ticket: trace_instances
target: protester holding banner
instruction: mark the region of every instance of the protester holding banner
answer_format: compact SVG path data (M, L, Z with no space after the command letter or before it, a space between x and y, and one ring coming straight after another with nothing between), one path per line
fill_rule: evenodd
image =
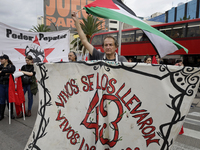
M179 59L177 61L176 59L175 66L184 66L183 61ZM179 134L180 135L182 135L184 132L183 126L182 126L180 131ZM191 105L191 107L192 107L192 106Z
M75 12L73 12L72 15L72 19L74 20L76 27L78 33L82 43L87 50L89 51L90 55L90 60L101 60L114 61L119 62L117 61L123 62L127 62L126 58L123 56L117 55L116 51L118 47L118 41L112 36L108 36L104 37L102 47L103 45L104 53L101 52L96 50L88 41L80 25L79 19L78 18L78 14Z
M176 66L184 66L183 61L181 60L176 60L175 65Z
M77 56L75 52L71 51L70 51L68 55L68 60L72 62L76 62L77 60Z
M151 56L147 55L146 57L145 55L144 62L144 63L151 64L152 63L152 59Z
M27 117L30 117L31 115L31 110L33 102L33 93L31 91L31 86L30 86L32 82L32 76L35 76L34 68L33 64L33 60L32 56L29 55L25 57L26 65L23 65L21 68L21 72L25 73L24 74L24 76L22 76L22 81L24 93L25 96L25 94L28 90L28 112L26 114ZM23 115L21 111L20 115L17 116L17 118L19 118L23 117Z
M8 93L9 82L10 78L9 80L9 75L15 72L15 67L7 55L4 54L4 55L0 57L1 61L0 70L0 119L1 121L4 117L5 105L5 101L7 101L7 105L9 109ZM11 103L11 118L13 119L16 117L13 114L13 103Z

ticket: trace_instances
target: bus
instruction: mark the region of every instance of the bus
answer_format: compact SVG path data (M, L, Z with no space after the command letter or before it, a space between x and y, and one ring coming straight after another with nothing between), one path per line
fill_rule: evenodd
M182 49L179 50L175 52L164 57L163 60L165 64L171 64L171 65L175 63L175 59L179 59L179 58L183 59L184 63L184 65L196 67L194 66L200 66L200 19L198 18L199 19L194 19L182 21L153 25L151 26L162 32L176 41L185 47L189 50L188 54ZM126 56L124 57L129 58L131 57L140 62L145 55L152 55L150 56L157 55L157 54L154 48L145 35L141 29L137 28L133 28L129 29L126 29L122 30L121 47L121 55ZM103 51L102 47L103 39L106 35L111 35L118 39L118 32L120 31L113 31L109 32L97 33L92 36L90 42L97 50L99 50Z

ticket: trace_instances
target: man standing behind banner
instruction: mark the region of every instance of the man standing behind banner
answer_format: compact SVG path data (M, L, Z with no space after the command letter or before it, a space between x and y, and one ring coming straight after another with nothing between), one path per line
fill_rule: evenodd
M68 60L72 62L76 62L77 60L77 56L75 52L71 51L72 52L69 52L68 56Z
M91 56L90 55L90 60L103 60L121 62L127 62L126 58L123 56L118 55L115 51L117 50L118 46L118 41L112 36L107 36L103 39L104 41L102 45L104 50L104 53L98 51L88 42L86 37L80 25L79 19L78 18L78 14L75 12L73 12L72 15L72 19L74 20L76 27L78 33L82 43L84 46L89 52Z

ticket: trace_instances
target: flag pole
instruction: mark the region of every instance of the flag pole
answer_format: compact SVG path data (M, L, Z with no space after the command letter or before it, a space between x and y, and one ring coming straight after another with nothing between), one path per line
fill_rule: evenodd
M121 55L121 40L122 34L123 22L120 22L119 20L119 26L118 39L119 46L118 49L118 54Z
M24 106L22 102L22 108L23 118L25 121L25 117Z
M77 13L83 10L83 8L82 8L75 13Z
M78 51L79 45L78 40L78 36L77 38L77 53Z
M11 103L9 103L9 124L11 124Z

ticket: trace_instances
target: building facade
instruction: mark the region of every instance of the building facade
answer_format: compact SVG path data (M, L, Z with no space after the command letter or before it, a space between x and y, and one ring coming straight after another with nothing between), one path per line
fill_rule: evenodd
M178 3L180 4L176 7L173 7L169 10L162 14L155 17L151 17L153 18L149 19L149 21L154 21L166 23L174 22L182 20L185 18L186 19L191 19L200 18L200 0L192 0L192 1L185 3Z

